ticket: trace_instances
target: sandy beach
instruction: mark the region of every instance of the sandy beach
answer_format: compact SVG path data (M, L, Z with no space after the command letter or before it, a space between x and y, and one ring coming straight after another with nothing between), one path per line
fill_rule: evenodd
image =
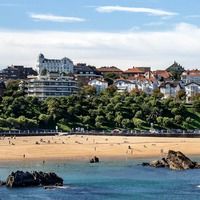
M19 137L13 138L9 137L0 137L0 161L14 160L33 159L43 160L60 159L87 160L95 155L102 159L111 158L122 158L126 159L131 158L141 158L160 157L165 155L169 149L175 150L179 150L188 155L200 155L200 138L173 138L141 137L96 136L79 136L74 135L72 136L63 136L31 137Z

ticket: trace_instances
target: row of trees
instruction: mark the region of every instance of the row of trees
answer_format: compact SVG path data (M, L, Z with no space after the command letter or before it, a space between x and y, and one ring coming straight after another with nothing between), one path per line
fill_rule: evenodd
M151 97L139 91L134 91L131 93L118 94L114 86L110 86L107 90L98 95L95 94L95 89L91 87L87 86L78 94L66 97L56 98L49 98L44 101L40 101L35 97L28 97L22 92L17 89L16 83L13 83L8 85L5 94L0 101L0 127L12 129L23 129L46 128L53 128L57 125L64 129L79 127L83 127L86 129L106 129L106 130L118 128L131 129L147 129L153 126L157 128L183 128L187 129L194 128L200 128L198 121L200 121L199 115L200 113L200 98L198 98L194 101L193 105L189 107L180 100L174 99L166 99L162 100L160 95L156 91Z

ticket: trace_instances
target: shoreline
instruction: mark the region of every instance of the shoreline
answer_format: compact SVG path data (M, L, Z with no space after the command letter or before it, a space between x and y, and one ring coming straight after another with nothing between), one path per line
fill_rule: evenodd
M9 137L0 137L0 162L25 161L53 161L57 160L74 161L83 161L87 162L94 156L100 157L100 160L118 160L141 159L145 159L160 158L166 155L169 150L181 151L189 157L193 156L195 157L200 156L200 138L173 138L153 137L107 136L76 135L71 135L67 136L42 136L20 137L13 138Z

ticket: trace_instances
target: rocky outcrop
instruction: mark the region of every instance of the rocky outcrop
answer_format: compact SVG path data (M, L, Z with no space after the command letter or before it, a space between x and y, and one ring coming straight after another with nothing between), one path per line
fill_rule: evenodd
M29 173L31 172L15 171L17 172L12 172L8 177L6 181L6 186L9 187L27 187L38 186L55 185L63 185L63 179L58 176L54 173L37 172Z
M93 156L95 157L91 159L90 162L91 163L99 163L99 158L95 156Z
M168 168L174 170L178 170L195 169L200 169L200 163L194 162L192 161L182 153L183 152L177 151L169 150L167 155L166 157L161 159L162 160L156 160L149 163L144 163L141 165L145 166L149 166L157 168Z

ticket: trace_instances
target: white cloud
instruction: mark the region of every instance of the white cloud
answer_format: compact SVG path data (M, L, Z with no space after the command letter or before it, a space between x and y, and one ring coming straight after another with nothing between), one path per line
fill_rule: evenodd
M105 13L119 12L127 12L140 13L144 13L156 16L171 16L178 15L178 13L170 12L158 9L147 8L131 7L114 6L100 6L102 7L97 7L96 9L98 12Z
M117 33L107 32L68 32L42 31L20 32L0 30L0 66L6 66L12 64L22 64L28 66L36 66L37 56L40 52L50 58L61 58L65 56L69 57L75 62L86 62L97 66L114 65L121 67L123 69L133 66L154 66L154 68L164 68L170 65L175 60L187 67L200 66L200 57L199 59L200 45L199 41L200 35L200 28L186 23L180 23L172 30L163 32L159 31L155 32L151 31L147 32L139 31Z
M85 20L86 19L75 17L70 17L62 16L58 16L50 14L40 14L30 13L29 16L33 19L37 21L43 21L58 22L67 23L80 22L84 22Z

